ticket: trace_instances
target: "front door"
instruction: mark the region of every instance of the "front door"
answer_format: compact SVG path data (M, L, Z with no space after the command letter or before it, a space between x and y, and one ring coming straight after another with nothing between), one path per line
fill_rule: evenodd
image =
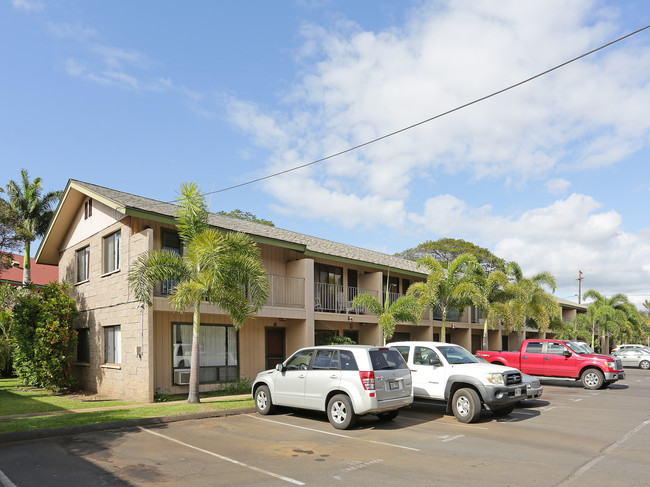
M274 327L272 328L266 328L265 338L266 346L265 358L266 360L266 369L273 369L278 364L282 363L285 358L285 329Z
M569 377L574 375L576 369L575 365L576 359L575 354L568 349L563 343L555 342L548 342L545 358L545 364L544 375L554 377ZM570 357L563 356L566 351L571 353Z
M412 348L413 356L412 365L410 365L412 373L413 387L414 395L422 397L427 397L439 399L444 399L444 391L446 383L446 371L442 361L438 353L434 349L427 347L415 346ZM430 365L431 359L438 357L439 365Z

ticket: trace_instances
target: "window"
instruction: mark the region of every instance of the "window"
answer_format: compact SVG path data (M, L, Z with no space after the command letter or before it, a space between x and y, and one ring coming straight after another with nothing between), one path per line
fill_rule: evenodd
M239 379L238 352L238 337L237 332L233 326L219 325L201 325L199 335L199 348L200 356L199 383L233 382ZM191 323L173 323L172 328L173 352L174 383L181 385L188 383L184 378L185 372L189 372L192 346L193 331Z
M318 350L316 354L312 368L315 369L339 369L338 352L334 350Z
M92 215L92 199L90 199L85 202L84 207L84 219L89 219Z
M81 282L89 280L89 256L90 248L89 246L76 251L77 278L77 282Z
M169 251L182 255L182 242L179 235L176 231L169 229L161 229L161 246L162 250ZM166 295L171 293L174 288L178 283L177 281L169 280L165 280L161 282L161 293Z
M287 363L287 370L306 370L308 367L312 356L315 350L303 350L296 353Z
M526 347L526 353L542 353L542 349L543 345L542 342L529 342Z
M90 362L90 351L89 328L77 329L78 336L77 349L77 361L86 363Z
M413 364L418 365L430 365L431 359L436 359L440 360L436 352L429 348L416 346L414 352Z
M104 265L104 273L108 273L116 271L120 269L120 254L121 232L119 231L108 236L103 239Z
M567 350L565 346L563 344L559 343L550 342L548 343L547 344L547 354L563 355L564 351Z
M121 364L121 325L113 326L104 327L104 363L109 364Z

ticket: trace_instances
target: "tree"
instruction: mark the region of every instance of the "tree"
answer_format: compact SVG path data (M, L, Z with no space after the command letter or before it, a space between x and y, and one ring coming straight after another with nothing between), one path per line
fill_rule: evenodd
M436 241L427 241L414 248L408 249L400 253L396 254L396 256L411 260L418 261L426 255L430 255L445 267L456 258L461 255L467 253L474 255L485 270L486 274L489 274L495 270L505 271L506 262L502 259L496 256L486 249L461 239L444 238Z
M61 196L62 191L53 191L43 195L42 180L38 177L30 182L27 170L21 169L22 180L20 184L13 180L8 183L4 189L0 188L0 192L6 192L9 198L9 205L15 219L13 230L24 246L23 283L27 284L31 282L31 271L30 250L31 242L44 235L54 214L52 207L56 204Z
M389 288L387 283L384 304L382 304L376 297L366 293L361 293L356 296L352 303L352 307L366 308L371 312L379 316L378 323L382 331L384 346L392 337L397 323L409 323L417 327L420 318L422 309L417 300L413 297L408 295L400 297L391 304Z
M501 323L510 326L512 322L512 316L511 309L508 303L518 295L518 291L513 283L509 282L508 276L502 271L496 270L489 275L482 287L483 293L487 301L487 306L485 310L483 337L483 349L488 351L488 328L494 328Z
M515 285L513 289L514 297L510 300L509 305L512 318L511 325L519 334L524 333L526 324L533 324L541 333L547 330L553 318L560 315L560 308L553 296L545 291L543 287L547 287L553 292L556 287L555 277L550 273L543 271L529 278L524 277L520 266L515 262L511 262L506 266L511 280Z
M180 312L193 307L193 332L188 403L199 403L199 358L200 304L205 301L218 305L231 319L236 329L240 328L248 317L265 305L268 293L268 284L259 249L248 235L240 233L221 233L207 225L208 214L204 199L194 182L181 185L177 202L179 206L176 222L184 250L183 256L163 249L139 255L129 275L129 282L139 303L151 306L151 295L155 284L164 280L177 282L170 295L171 306Z
M15 296L15 303L11 312L10 336L13 344L13 361L14 369L23 382L56 391L69 390L75 385L75 380L71 373L71 366L77 341L77 333L72 326L78 312L75 302L69 294L70 285L53 282L37 290L32 285L28 285Z
M14 230L18 225L18 220L17 216L6 201L0 199L0 270L3 269L10 268L12 264L12 257L11 252L19 248L20 244L20 241Z
M481 283L485 278L485 273L475 256L468 254L462 254L457 257L444 269L441 263L430 255L426 255L419 260L418 264L427 268L429 272L426 282L418 282L411 285L408 290L407 294L416 297L423 309L430 308L440 311L442 315L442 322L440 340L445 341L446 318L449 311L454 310L461 312L470 304L482 309L487 309L487 301L481 288Z
M230 217L262 224L273 227L275 226L273 222L265 219L259 218L251 212L245 212L239 209L236 209L229 212L221 211L217 212L217 214Z
M583 296L587 300L591 299L594 301L588 307L588 314L598 315L598 321L595 321L595 325L592 329L592 347L593 349L596 329L601 339L601 350L605 352L605 340L608 335L615 335L621 332L625 332L628 326L629 317L633 316L631 306L628 299L624 294L618 293L608 298L597 291L593 289L589 289Z

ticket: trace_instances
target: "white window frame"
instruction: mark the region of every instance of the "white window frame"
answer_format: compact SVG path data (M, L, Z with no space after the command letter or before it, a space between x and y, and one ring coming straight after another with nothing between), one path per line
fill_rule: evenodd
M103 273L108 274L116 272L120 270L121 262L121 230L119 230L103 238Z
M108 326L104 327L104 364L121 364L121 325L117 325L113 326Z
M75 254L76 266L76 282L78 283L85 282L89 280L90 268L90 245L83 248L78 250L77 250Z

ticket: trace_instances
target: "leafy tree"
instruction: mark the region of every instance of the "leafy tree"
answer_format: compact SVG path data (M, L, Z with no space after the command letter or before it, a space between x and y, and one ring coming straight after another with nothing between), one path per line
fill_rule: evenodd
M31 273L30 250L31 242L44 235L54 214L53 206L57 203L61 195L61 191L53 191L43 195L41 178L35 178L31 183L27 170L21 169L22 182L18 183L11 179L4 189L0 188L0 192L6 192L9 198L8 202L15 219L13 230L24 246L23 283L27 284L31 282Z
M245 212L239 209L236 209L229 212L221 211L216 213L218 214L252 222L263 224L269 226L275 226L273 222L265 219L259 218L251 212Z
M11 267L12 263L12 257L11 252L19 248L20 244L20 241L14 230L18 224L18 220L16 215L6 201L0 199L0 270Z
M156 283L165 280L177 282L171 293L170 300L173 308L181 312L189 307L193 307L193 332L188 403L199 403L199 353L200 305L203 300L218 305L231 319L236 329L240 328L249 316L263 307L268 296L268 284L259 249L248 235L237 233L221 233L207 225L208 214L204 199L194 182L181 185L178 201L179 207L175 221L183 244L184 252L182 256L171 251L159 250L140 255L129 274L129 281L137 300L151 307L151 294Z
M0 376L8 376L12 369L12 349L9 335L11 314L16 294L20 291L6 283L0 285Z
M77 333L72 326L78 312L75 302L69 295L69 285L53 282L38 290L28 285L25 291L18 294L13 308L10 331L11 339L14 344L13 355L14 368L17 374L25 383L58 391L71 389L76 383L71 374L71 366L77 342Z
M482 287L483 293L487 301L487 306L484 310L483 350L488 350L488 329L494 329L498 324L503 324L507 327L511 325L513 320L511 309L508 303L518 295L518 291L515 285L509 281L508 276L500 270L496 270L489 274Z
M423 309L430 308L442 312L441 341L445 341L446 318L449 311L454 310L461 312L470 304L482 309L486 309L488 304L483 292L481 285L485 278L485 272L473 254L462 254L457 257L444 269L441 263L430 255L426 255L419 260L418 264L427 268L429 272L426 282L418 282L411 285L406 294L416 297Z
M466 253L474 255L478 261L483 267L488 275L495 270L505 271L506 262L502 259L496 256L486 249L461 239L444 238L436 241L427 241L414 248L408 249L400 253L396 254L396 256L411 260L418 261L427 255L431 256L442 264L445 268L455 259L461 255Z
M376 297L366 293L361 293L356 296L352 303L352 307L366 308L371 312L379 316L378 322L383 334L383 345L392 338L397 323L409 323L417 327L421 315L422 309L417 300L412 296L401 296L391 304L389 290L387 284L386 288L385 299L383 306Z

